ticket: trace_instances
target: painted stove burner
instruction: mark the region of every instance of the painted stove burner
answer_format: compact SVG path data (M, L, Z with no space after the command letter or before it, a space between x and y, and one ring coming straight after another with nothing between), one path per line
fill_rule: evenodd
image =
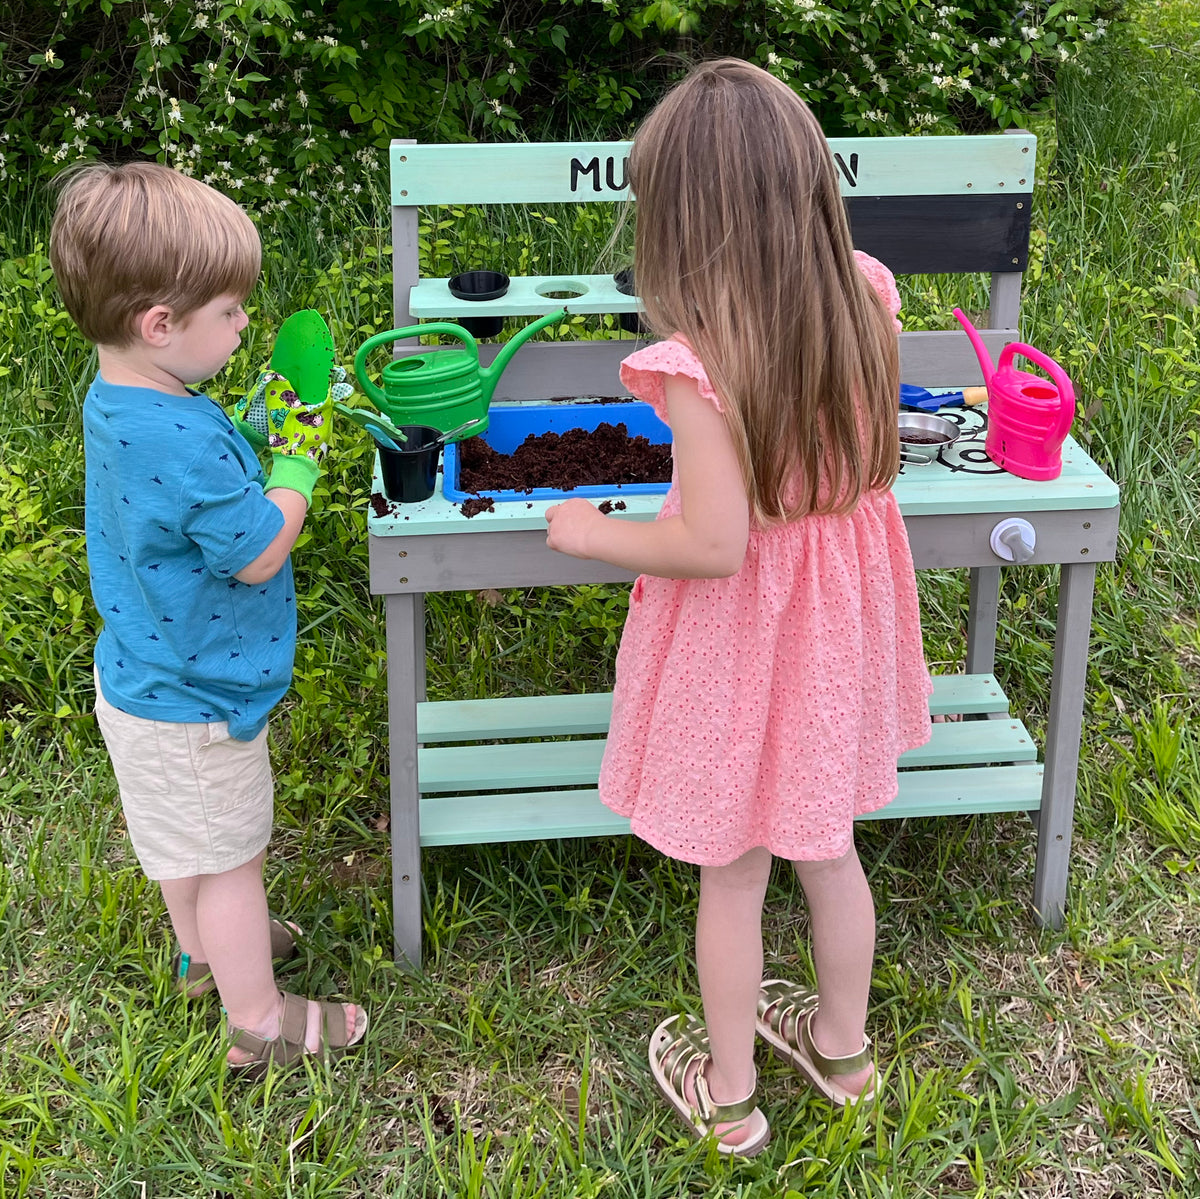
M947 447L939 451L934 461L950 471L974 474L1002 474L1004 470L987 456L984 445L988 424L986 412L979 407L940 408L936 415L955 424L963 430L958 439ZM933 464L921 465L902 463L899 472L917 478Z

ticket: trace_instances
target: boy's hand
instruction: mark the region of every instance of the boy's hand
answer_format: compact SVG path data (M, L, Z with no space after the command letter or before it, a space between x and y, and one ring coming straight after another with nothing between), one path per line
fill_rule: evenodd
M548 508L545 514L548 527L547 536L547 546L552 549L577 558L586 559L592 557L588 545L591 534L606 518L597 508L583 498L574 498Z

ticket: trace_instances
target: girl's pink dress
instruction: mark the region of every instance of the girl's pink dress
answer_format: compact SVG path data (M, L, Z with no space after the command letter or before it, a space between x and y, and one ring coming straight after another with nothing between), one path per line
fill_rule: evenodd
M898 755L929 740L928 697L933 687L924 661L914 571L906 531L892 492L867 492L851 515L812 515L790 523L751 531L742 569L729 578L677 580L644 575L635 582L618 658L612 720L600 776L600 799L615 812L630 817L632 832L671 857L702 865L725 865L759 845L792 861L838 858L851 847L853 817L882 807L896 797ZM701 393L721 408L702 365L690 348L674 337L631 354L621 366L621 382L665 421L664 375L684 375L697 381ZM895 314L900 305L890 271L862 254L859 263ZM660 518L680 512L677 479L664 500Z

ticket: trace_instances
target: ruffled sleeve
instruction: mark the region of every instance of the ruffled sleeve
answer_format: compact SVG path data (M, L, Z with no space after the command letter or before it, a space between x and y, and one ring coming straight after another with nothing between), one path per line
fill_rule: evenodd
M657 415L664 423L668 422L665 395L665 377L669 375L681 375L696 381L700 394L711 401L720 412L722 405L709 380L705 369L693 350L677 336L648 345L625 358L620 365L620 381L633 396L650 404Z
M854 254L859 269L880 297L888 311L892 315L896 331L900 331L902 327L897 315L901 305L900 298L893 273L883 263L862 251L855 250Z

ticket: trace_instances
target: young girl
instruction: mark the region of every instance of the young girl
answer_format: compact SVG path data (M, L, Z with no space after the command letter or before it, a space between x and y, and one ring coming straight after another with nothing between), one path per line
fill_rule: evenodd
M770 1127L755 1103L755 1031L834 1103L872 1099L876 1076L864 1028L874 948L874 903L853 845L853 818L886 805L897 793L897 757L928 740L930 679L923 659L914 571L904 526L890 487L898 468L898 293L885 266L853 250L830 150L810 110L787 85L748 63L727 59L701 64L655 108L635 138L628 171L637 202L636 279L649 324L664 339L633 354L622 363L621 381L672 426L675 478L657 521L641 523L607 517L577 498L547 510L549 547L639 572L618 657L613 716L599 783L602 800L662 853L701 866L696 957L705 1021L672 1016L650 1038L650 1065L663 1095L699 1136L716 1135L721 1152L752 1155L767 1145ZM773 854L791 860L809 903L817 991L762 978L761 915Z

